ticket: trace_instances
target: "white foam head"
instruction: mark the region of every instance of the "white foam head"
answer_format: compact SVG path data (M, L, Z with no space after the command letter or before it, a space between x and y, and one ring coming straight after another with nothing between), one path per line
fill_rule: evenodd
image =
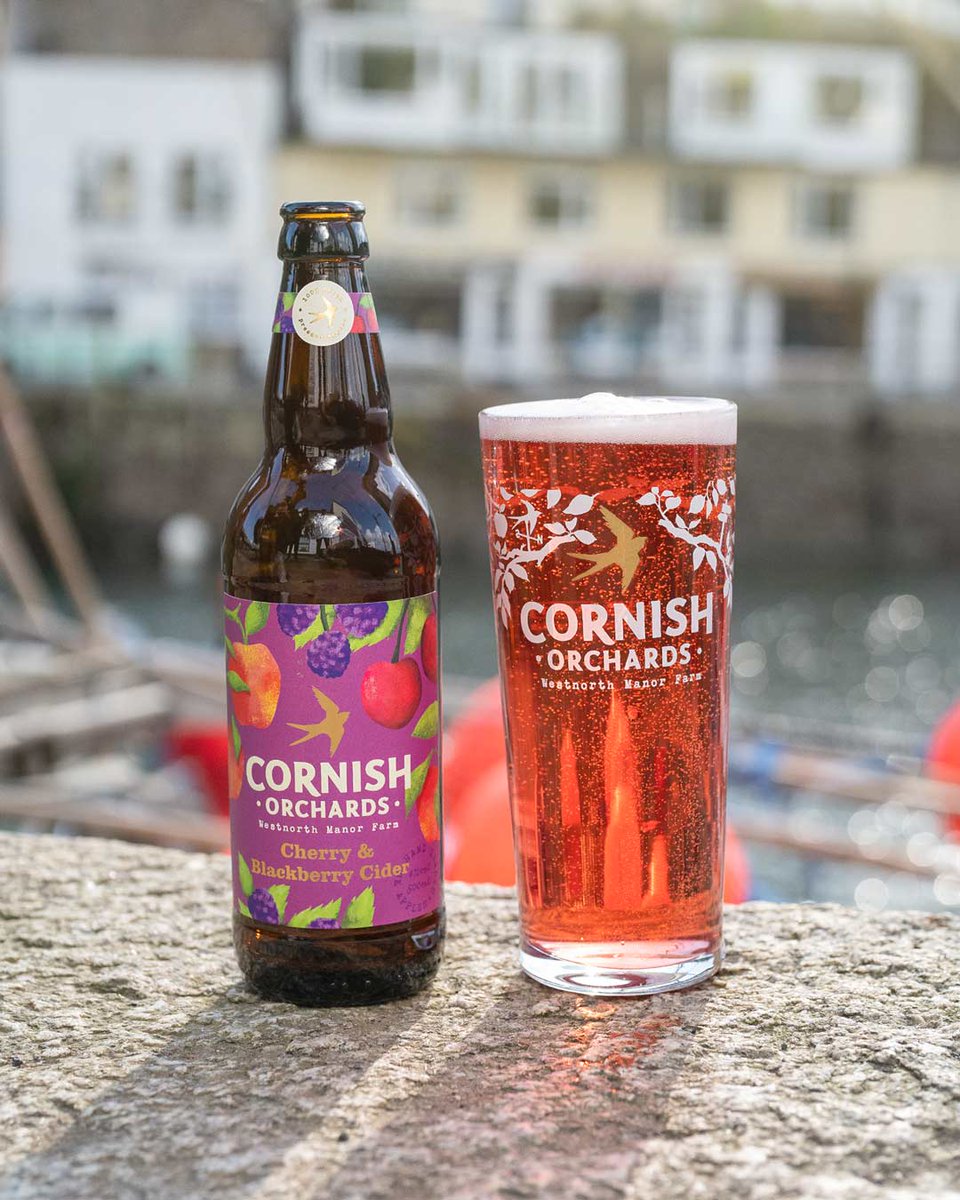
M482 439L552 442L595 442L657 444L699 444L732 445L737 441L737 410L734 404L723 399L686 397L621 397L606 393L594 393L578 399L563 399L512 403L488 408L480 412L480 431Z

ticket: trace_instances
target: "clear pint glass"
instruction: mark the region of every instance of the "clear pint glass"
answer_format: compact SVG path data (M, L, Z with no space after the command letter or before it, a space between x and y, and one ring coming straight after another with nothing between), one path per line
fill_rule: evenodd
M722 960L722 886L727 753L729 619L732 587L735 490L736 407L719 399L594 397L577 400L530 402L488 408L480 416L494 603L507 742L521 922L521 967L548 986L591 994L644 994L687 987L714 975Z

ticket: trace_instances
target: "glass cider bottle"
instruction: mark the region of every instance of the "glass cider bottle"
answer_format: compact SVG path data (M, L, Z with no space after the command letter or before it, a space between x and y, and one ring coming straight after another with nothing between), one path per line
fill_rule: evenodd
M368 246L362 205L351 202L285 204L279 252L283 267L265 387L265 452L260 464L235 501L223 543L235 944L242 972L263 996L320 1006L375 1003L414 994L437 972L443 935L437 601L438 551L435 525L426 500L398 461L392 439L392 415L376 315L365 273Z

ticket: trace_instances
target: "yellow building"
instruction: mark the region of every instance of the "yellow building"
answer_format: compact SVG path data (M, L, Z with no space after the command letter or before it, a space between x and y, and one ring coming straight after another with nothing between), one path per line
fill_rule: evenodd
M530 380L556 375L658 376L666 382L765 386L778 379L817 378L817 372L859 371L873 311L895 281L928 271L934 283L945 271L960 274L960 172L930 165L877 174L823 176L784 167L696 165L629 156L599 161L535 160L504 154L409 154L369 148L324 148L301 143L284 146L276 162L277 198L335 195L365 200L373 250L372 273L386 327L404 330L392 347L413 365L461 363L468 376Z

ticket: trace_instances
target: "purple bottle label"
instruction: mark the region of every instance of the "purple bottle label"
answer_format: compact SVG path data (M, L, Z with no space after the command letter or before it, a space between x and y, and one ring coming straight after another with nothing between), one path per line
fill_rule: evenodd
M438 909L442 896L440 766L440 721L436 595L401 600L349 605L280 605L225 596L232 854L236 910L258 923L314 929L363 928L404 922Z

